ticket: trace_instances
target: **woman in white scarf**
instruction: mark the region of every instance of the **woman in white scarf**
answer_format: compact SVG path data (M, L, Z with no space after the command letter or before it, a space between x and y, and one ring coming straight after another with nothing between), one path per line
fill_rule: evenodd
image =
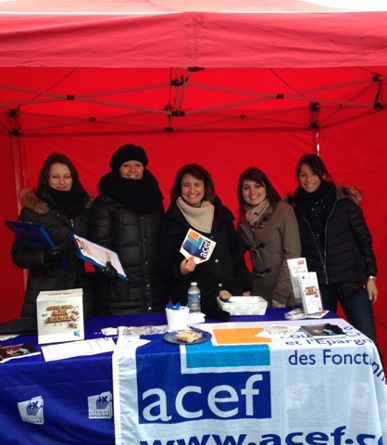
M171 193L171 205L166 213L162 224L160 246L160 265L164 276L169 285L171 298L174 302L187 303L187 294L191 281L196 281L201 291L201 302L202 310L206 315L218 318L223 316L217 305L216 298L221 290L226 290L233 295L241 295L249 292L251 285L251 278L244 261L243 252L235 231L233 223L234 218L230 210L225 207L215 193L214 185L210 174L201 165L195 164L184 165L178 172ZM180 253L180 248L187 233L190 229L216 242L216 246L209 259L196 265L192 256L187 259Z

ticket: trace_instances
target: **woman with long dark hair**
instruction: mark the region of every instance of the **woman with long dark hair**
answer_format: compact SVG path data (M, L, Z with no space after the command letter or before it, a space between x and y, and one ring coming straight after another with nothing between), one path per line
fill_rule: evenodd
M264 172L257 168L252 167L247 169L241 174L238 184L239 217L237 233L246 250L248 249L253 267L252 275L253 281L252 294L261 296L267 300L270 307L286 307L293 304L292 295L292 288L286 259L298 258L301 253L301 247L297 221L292 207L283 201Z
M29 269L29 275L22 312L22 316L34 316L36 312L36 300L40 291L83 288L84 315L93 315L91 294L83 262L77 256L75 246L70 234L75 233L83 237L88 237L88 215L92 200L91 196L86 192L81 183L75 166L67 156L57 153L53 153L46 158L40 173L36 190L30 189L21 190L20 197L23 208L19 216L19 220L43 225L56 247L32 250L22 242L16 239L12 247L12 257L15 264L22 268Z
M306 154L297 162L296 173L299 184L291 201L296 212L299 225L303 256L307 259L308 269L317 273L324 307L336 312L339 302L350 323L374 341L376 337L372 305L376 302L378 293L376 285L377 264L372 247L372 237L360 207L362 197L360 191L352 187L339 187L332 181L331 176L321 158L315 154Z
M217 303L216 298L223 290L233 295L249 294L251 286L251 278L244 261L243 252L235 231L233 223L234 218L230 210L223 205L215 193L215 189L210 173L199 164L187 164L179 169L171 191L171 203L163 220L160 241L160 264L165 278L169 285L170 295L174 302L187 303L187 293L191 282L197 282L201 292L201 304L202 312L209 316L217 317L221 316ZM217 243L209 260L196 265L193 257L185 258L180 252L180 248L187 233L190 228Z

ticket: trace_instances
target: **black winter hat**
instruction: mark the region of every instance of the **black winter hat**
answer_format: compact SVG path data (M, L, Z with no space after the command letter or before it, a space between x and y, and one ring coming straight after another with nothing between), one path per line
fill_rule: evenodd
M113 155L110 162L110 166L113 171L119 172L119 168L120 168L122 164L130 160L136 160L142 163L145 168L148 164L148 159L146 155L145 151L142 147L130 144L126 144L128 145L121 146Z

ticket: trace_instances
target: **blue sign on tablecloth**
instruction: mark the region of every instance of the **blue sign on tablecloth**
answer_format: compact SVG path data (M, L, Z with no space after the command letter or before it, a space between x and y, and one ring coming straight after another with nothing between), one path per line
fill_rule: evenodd
M387 390L383 373L375 345L343 320L335 319L348 332L348 338L328 341L309 338L302 332L288 339L266 344L214 346L209 342L191 346L168 345L168 351L154 351L157 342L139 349L136 354L134 349L122 353L118 350L114 353L113 362L116 445L135 445L204 444L208 445L225 444L260 445L294 443L318 443L324 445L351 443L359 445L365 443L380 445L387 440Z

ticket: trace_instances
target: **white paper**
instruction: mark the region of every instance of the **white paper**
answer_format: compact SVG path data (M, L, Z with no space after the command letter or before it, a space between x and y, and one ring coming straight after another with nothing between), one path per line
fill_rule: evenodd
M325 315L329 313L329 310L322 310L321 312L311 313L312 314L307 314L307 317L310 318L320 319L324 317Z
M305 314L301 308L297 308L295 309L285 313L285 318L289 320L297 320L309 318L317 319L321 319L322 318L329 313L329 310L323 310L320 312Z
M190 312L188 318L188 322L189 324L193 324L204 323L205 321L205 314L201 312Z
M289 337L299 330L301 326L279 325L272 325L264 329L255 335L257 337L264 337L272 339L285 339Z
M182 253L185 258L193 257L196 264L209 260L214 249L217 243L209 238L208 238L191 228L187 232L180 249L180 253Z
M18 337L18 336L22 334L3 334L5 335L0 335L0 341L6 341L10 339Z
M149 343L151 341L149 340L139 338L142 333L135 334L136 331L133 331L131 327L119 326L118 329L118 334L117 347L122 348L124 344L129 345L133 348L137 348ZM166 326L163 326L161 332L166 332ZM150 326L145 326L141 327L138 327L139 329L144 328L150 328ZM159 326L155 327L159 329ZM157 332L153 332L153 334L155 333Z
M116 336L118 333L118 328L114 327L109 327L105 328L102 328L101 331L104 336Z
M92 242L88 240L77 235L74 235L74 240L84 260L90 260L94 264L101 267L106 267L107 262L110 262L115 269L116 269L117 273L125 277L127 277L116 252Z
M110 337L103 338L100 338L59 344L46 346L41 347L46 362L65 359L79 356L94 355L102 353L114 351L115 347L114 340Z

